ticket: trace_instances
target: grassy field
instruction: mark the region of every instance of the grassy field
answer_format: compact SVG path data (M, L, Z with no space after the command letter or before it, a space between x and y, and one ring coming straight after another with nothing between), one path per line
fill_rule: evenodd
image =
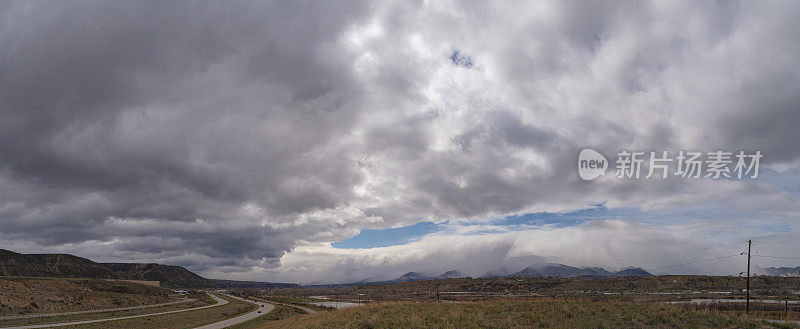
M220 321L242 314L252 311L258 307L254 304L248 303L224 296L219 296L229 301L226 305L199 310L149 317L113 321L107 322L70 326L71 329L96 329L113 327L134 329L141 328L151 328L174 329L192 328Z
M89 320L129 316L135 315L156 313L190 308L213 304L215 301L206 294L202 293L198 293L191 296L195 301L170 305L138 309L108 312L47 317L42 317L18 319L0 320L0 328L2 327L56 323Z
M65 312L109 308L117 308L177 301L176 297L171 297L168 290L161 288L126 282L114 282L95 279L54 279L32 278L2 278L0 282L0 315L13 315L41 313Z
M396 302L372 303L364 306L262 323L258 328L460 328L666 328L799 328L795 326L765 323L729 314L706 310L694 310L671 305L624 302L599 302L582 299L548 299L533 300L498 300L457 303L442 303L422 302L418 303Z

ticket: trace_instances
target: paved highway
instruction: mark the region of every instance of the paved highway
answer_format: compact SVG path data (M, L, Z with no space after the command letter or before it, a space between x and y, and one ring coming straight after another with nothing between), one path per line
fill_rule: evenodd
M261 316L265 315L270 312L274 309L274 305L267 303L256 301L247 300L237 297L228 295L230 297L235 298L243 301L257 304L259 307L258 309L246 314L237 317L214 323L200 327L195 329L219 329L224 328L244 322Z
M291 307L295 308L300 309L305 312L309 314L314 314L318 312L311 309L305 307L299 306L292 304L280 303L274 302L274 303L287 306L287 307ZM261 299L256 299L259 301L261 301Z

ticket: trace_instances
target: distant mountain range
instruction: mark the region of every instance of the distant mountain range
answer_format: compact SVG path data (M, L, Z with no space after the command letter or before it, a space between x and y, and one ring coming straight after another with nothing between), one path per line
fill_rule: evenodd
M553 263L546 263L527 267L517 272L513 272L503 268L489 272L481 276L481 278L490 278L523 277L529 276L540 277L593 277L597 278L608 277L637 276L651 276L652 274L640 268L630 268L615 272L608 271L602 268L596 267L581 268ZM418 272L408 272L397 278L391 280L381 281L377 281L370 279L366 279L356 283L335 284L327 285L316 285L319 287L336 287L351 286L363 284L388 284L408 282L430 280L460 278L468 277L464 274L456 270L451 270L439 275L428 275Z
M500 269L488 272L479 277L484 278L492 278L505 277L511 274L513 274L513 272L505 268Z
M443 279L460 278L467 277L464 274L456 270L450 270L438 276L437 275L437 279Z
M792 277L800 277L800 266L793 268L785 267L781 267L777 268L773 267L764 268L766 274L773 276Z
M518 272L506 276L509 277L523 277L527 276L544 277L611 277L634 276L651 276L652 274L640 268L634 268L624 269L620 271L613 272L597 267L578 268L561 264L551 263L530 266ZM484 275L484 277L489 276L491 272Z
M435 279L435 277L430 277L418 272L412 272L414 271L403 274L403 275L393 280L389 280L390 283L398 283L414 281L419 281L426 280Z
M212 288L216 287L229 288L272 288L299 287L294 284L207 279L179 266L150 263L98 263L88 259L68 254L22 254L0 248L0 276L48 277L71 278L90 278L158 281L164 286L170 287L193 288Z

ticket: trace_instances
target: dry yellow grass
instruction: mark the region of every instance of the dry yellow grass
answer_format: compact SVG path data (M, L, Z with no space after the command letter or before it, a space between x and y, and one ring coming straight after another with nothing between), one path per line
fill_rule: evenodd
M513 300L500 300L460 303L411 303L391 302L308 315L262 324L259 328L458 328L666 328L762 328L783 327L778 324L766 324L739 317L708 311L691 310L660 304L648 304L624 302L599 302L576 299L548 299L531 301Z

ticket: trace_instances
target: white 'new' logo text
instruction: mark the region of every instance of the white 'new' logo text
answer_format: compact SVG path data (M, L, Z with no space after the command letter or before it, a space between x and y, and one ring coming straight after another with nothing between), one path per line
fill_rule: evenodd
M608 166L608 161L603 155L596 151L587 148L582 150L579 155L578 162L578 170L580 178L584 180L593 180L599 176L604 175Z

